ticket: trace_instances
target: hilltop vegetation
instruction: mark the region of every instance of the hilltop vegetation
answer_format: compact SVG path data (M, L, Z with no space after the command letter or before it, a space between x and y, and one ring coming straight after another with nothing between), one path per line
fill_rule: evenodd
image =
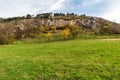
M41 39L46 38L49 40L53 39L54 37L54 40L60 40L60 38L65 40L70 38L75 38L77 35L82 34L100 35L109 34L120 34L120 24L115 23L101 18L96 17L92 17L84 15L79 15L72 13L66 13L68 14L60 13L53 13L55 14L49 13L46 13L42 14L38 14L35 16L28 14L26 16L20 17L16 17L4 19L1 18L0 23L0 44L6 44L13 43L15 39L16 40L21 40L31 38L37 38Z

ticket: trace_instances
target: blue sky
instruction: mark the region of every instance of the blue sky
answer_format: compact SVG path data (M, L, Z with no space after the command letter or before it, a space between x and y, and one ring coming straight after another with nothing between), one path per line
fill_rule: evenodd
M79 14L85 14L91 16L96 16L100 17L113 21L120 22L120 0L0 0L0 17L7 17L20 16L24 16L26 14L31 13L29 14L34 14L48 12L65 12L65 13L69 12L73 12Z

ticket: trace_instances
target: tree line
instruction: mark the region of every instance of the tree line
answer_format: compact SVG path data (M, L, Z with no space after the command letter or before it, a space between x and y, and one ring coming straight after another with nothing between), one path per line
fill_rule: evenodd
M44 19L42 18L46 19L56 17L60 16L58 17L67 17L76 16L80 16L74 13L65 13L67 14L63 13L41 13L39 14L34 15L28 14L26 16L16 17L12 17L8 18L4 19L6 18L1 18L0 21L3 22L7 22L15 20L28 19ZM83 15L84 15L84 14L83 13Z

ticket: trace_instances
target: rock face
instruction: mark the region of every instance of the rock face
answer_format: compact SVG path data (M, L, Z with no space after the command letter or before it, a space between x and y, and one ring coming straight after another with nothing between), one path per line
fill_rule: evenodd
M74 19L66 19L58 18L44 19L33 19L25 20L25 23L24 21L24 20L18 21L18 23L21 23L26 24L26 23L31 24L35 26L39 26L37 27L42 26L52 26L53 25L57 27L61 27L67 25L74 24L81 27L88 29L94 29L99 28L104 26L108 26L114 28L115 26L115 30L117 28L119 28L120 24L119 24L112 22L109 21L101 18L95 17L91 17L87 16L81 17L80 15L80 17L76 19L72 18Z
M101 18L95 17L92 17L83 15L79 16L76 18L71 18L64 16L66 17L58 17L54 18L56 17L46 18L39 18L23 19L15 21L7 22L13 25L14 26L20 27L18 28L22 30L29 28L29 26L38 27L44 26L43 27L53 26L53 25L57 27L60 27L72 24L74 24L78 26L84 28L82 29L87 29L94 30L99 29L105 26L108 26L112 32L113 31L115 33L120 33L120 24L119 24L112 22L109 21Z

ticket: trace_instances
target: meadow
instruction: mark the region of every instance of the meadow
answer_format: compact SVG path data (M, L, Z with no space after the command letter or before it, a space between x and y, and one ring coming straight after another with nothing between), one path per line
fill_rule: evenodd
M120 40L112 40L106 39L108 40L102 39L75 39L73 40L61 41L42 43L30 43L32 44L20 42L19 41L14 44L8 45L4 45L0 46L0 80L119 80L120 78Z

